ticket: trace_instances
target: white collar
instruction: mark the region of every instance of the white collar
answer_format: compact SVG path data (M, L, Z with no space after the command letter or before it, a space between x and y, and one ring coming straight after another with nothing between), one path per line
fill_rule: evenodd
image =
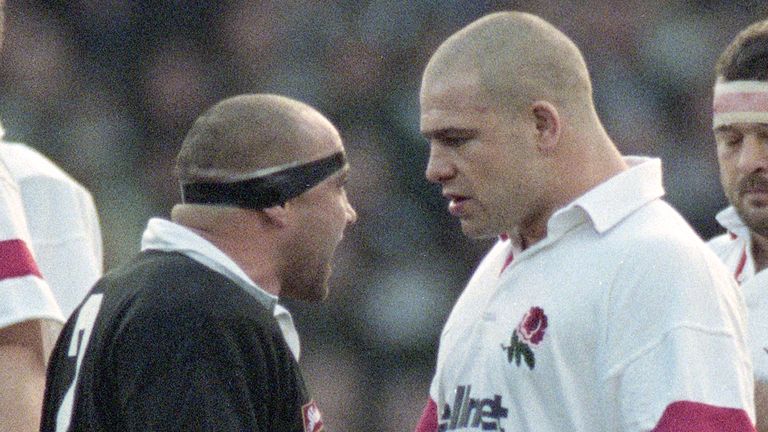
M721 211L716 215L716 219L720 225L730 233L738 237L749 238L749 229L740 217L733 206L729 206Z
M616 225L622 220L644 205L663 196L664 192L662 184L662 172L660 159L635 156L629 156L623 158L630 168L612 177L588 191L563 208L555 212L549 220L548 231L554 234L571 228L574 224L582 221L585 213L595 229L598 233L604 233Z
M142 236L141 250L156 250L181 253L232 280L267 308L272 310L286 341L294 356L298 360L300 353L300 346L298 336L289 311L282 306L278 304L278 297L264 290L251 280L235 262L213 244L184 226L159 218L150 219Z
M181 253L222 274L233 280L266 307L271 310L277 302L278 297L265 291L252 281L236 263L213 244L184 226L159 218L151 218L148 223L142 237L141 248L142 252L149 249Z

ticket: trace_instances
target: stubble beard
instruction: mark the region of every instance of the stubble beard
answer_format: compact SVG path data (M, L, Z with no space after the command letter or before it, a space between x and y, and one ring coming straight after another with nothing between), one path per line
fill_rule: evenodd
M319 302L325 300L329 294L329 284L331 272L331 268L330 259L321 263L313 262L306 262L285 280L281 295L296 300L315 302Z
M469 213L464 217L460 218L460 223L463 234L467 237L476 240L492 239L499 236L504 230L503 216L499 215L495 215L488 211L487 207L478 204L474 212ZM475 203L479 204L479 200Z
M749 229L751 231L763 237L768 237L768 201L764 202L760 202L747 198L745 190L749 188L758 185L763 188L768 188L768 181L761 176L757 175L752 175L739 182L736 188L728 197L730 202L733 206L741 219Z
M466 219L461 219L460 222L462 231L465 236L472 239L479 240L492 238L498 236L501 232L493 232L495 231L492 226L488 221L482 221Z
M751 232L763 237L768 238L768 206L763 206L758 209L751 208L741 203L734 206L739 216Z

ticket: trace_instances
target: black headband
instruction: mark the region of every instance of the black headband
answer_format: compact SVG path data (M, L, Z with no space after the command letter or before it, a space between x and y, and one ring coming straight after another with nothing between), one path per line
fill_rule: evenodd
M192 204L227 205L256 210L264 209L283 204L315 186L341 169L346 165L346 158L344 152L338 152L330 156L295 166L290 167L268 174L245 180L230 182L206 182L182 184L182 202Z

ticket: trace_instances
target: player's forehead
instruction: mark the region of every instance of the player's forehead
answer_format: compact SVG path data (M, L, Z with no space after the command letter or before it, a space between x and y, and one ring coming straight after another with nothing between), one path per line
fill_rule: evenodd
M437 77L433 80L425 80L422 89L420 100L420 127L422 135L428 138L438 132L447 130L473 128L477 126L477 122L490 110L480 87L478 77L469 75L460 75L455 77Z
M427 68L422 79L420 93L420 103L423 105L435 102L448 101L453 101L457 99L463 100L468 95L476 95L480 93L481 83L481 79L479 73L473 68L464 68L454 65L443 68Z

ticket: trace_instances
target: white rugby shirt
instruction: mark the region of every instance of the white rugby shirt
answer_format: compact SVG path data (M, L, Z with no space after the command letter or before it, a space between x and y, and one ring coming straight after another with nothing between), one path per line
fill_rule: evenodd
M97 211L90 192L50 160L32 148L18 143L0 142L0 157L5 161L12 176L19 186L32 245L39 268L65 317L69 316L103 273L103 246ZM0 125L0 138L3 132Z
M727 207L716 216L719 223L728 231L711 239L708 244L728 267L741 286L748 312L748 333L750 337L750 346L755 376L762 381L768 380L768 269L755 274L755 267L751 247L751 236L748 228L738 215L733 207Z
M661 165L659 159L625 158L632 168L604 182L550 217L547 237L524 251L515 251L514 261L500 274L503 263L513 248L511 240L499 241L484 258L450 314L441 336L436 372L430 390L430 406L436 411L439 431L491 430L552 432L637 431L709 431L722 430L701 420L711 415L738 430L753 430L754 419L752 370L745 341L744 304L727 270L676 211L662 200Z
M53 347L63 324L64 318L48 285L42 277L34 257L20 193L18 186L11 176L2 158L0 158L0 328L31 320L40 320L43 338L42 346L46 359Z

